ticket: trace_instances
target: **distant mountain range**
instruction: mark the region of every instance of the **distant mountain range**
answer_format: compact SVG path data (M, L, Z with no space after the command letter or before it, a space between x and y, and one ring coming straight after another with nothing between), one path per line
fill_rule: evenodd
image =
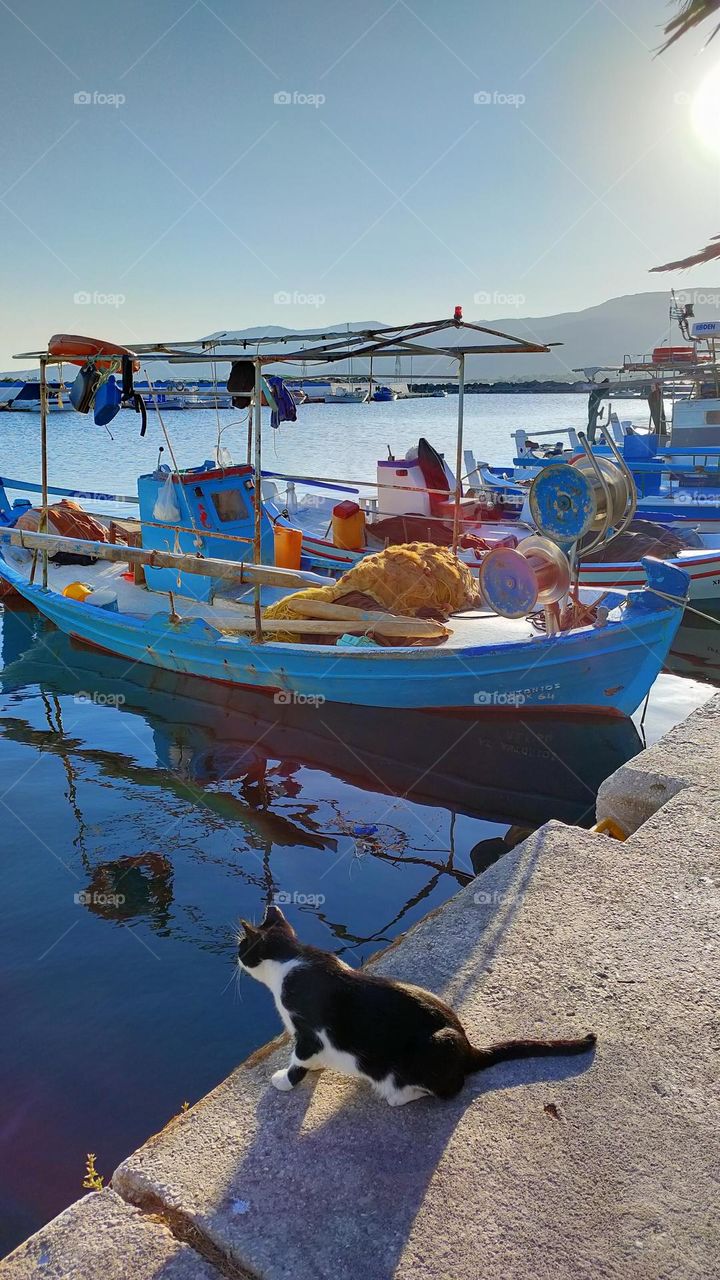
M574 381L581 377L573 371L592 366L621 365L624 355L646 353L668 337L670 291L652 291L618 297L584 310L537 317L506 316L481 322L518 337L534 341L563 343L549 355L489 356L468 357L465 378L481 381L539 379ZM698 319L720 319L720 286L677 290L681 301L694 301ZM198 365L171 365L160 361L151 365L151 376L159 380L194 381L208 372ZM444 357L413 357L412 378L443 378L453 371ZM294 331L277 325L225 332L223 336L251 340L259 336L282 337ZM380 379L396 374L394 361L385 360L374 365L374 376ZM308 366L307 375L348 373L347 364L332 367ZM22 371L11 369L3 377L17 378L37 376L37 370ZM383 321L361 321L348 324L351 329L378 327ZM337 331L349 327L345 321L321 326L326 331ZM367 362L355 361L354 372L359 378L367 372ZM409 358L402 358L401 377L408 378L410 374ZM442 346L443 335L423 340L427 345ZM299 373L301 369L288 367L287 372ZM472 307L466 307L466 314L472 319Z

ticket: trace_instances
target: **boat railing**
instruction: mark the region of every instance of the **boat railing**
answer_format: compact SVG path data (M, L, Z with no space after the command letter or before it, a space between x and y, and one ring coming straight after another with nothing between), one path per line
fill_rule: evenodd
M397 490L404 493L421 493L448 499L452 498L452 490L431 488L426 486L399 485L375 480L345 479L334 477L323 477L319 478L299 475L288 475L278 472L269 472L263 471L261 475L274 479L287 480L312 487L319 487L357 493L362 488L377 490Z
M420 493L451 500L451 491L417 486L407 486L384 482L303 476L297 474L262 470L261 474L264 479L285 481L287 485L285 504L291 513L297 506L295 484L333 493L353 494L364 508L374 518L383 518L396 512L384 512L380 507L380 490L395 490L405 493ZM143 526L168 530L200 539L220 540L252 546L253 538L212 529L205 529L143 518ZM137 496L49 485L47 489L48 495L97 502L113 502L138 506ZM0 489L38 494L42 493L42 486L38 483L0 476ZM416 513L425 522L447 524L447 516ZM375 491L375 495L361 496L361 487Z
M653 354L647 353L634 355L627 353L623 356L622 373L637 372L660 376L674 375L679 380L693 378L695 374L707 376L708 370L714 363L713 358L709 353L695 352L690 356L671 354L666 358L659 359Z
M660 470L667 471L671 484L673 477L681 476L696 477L711 475L717 475L720 483L720 460L713 466L700 466L691 463L675 462L670 460ZM657 463L652 461L632 462L632 471L639 474L652 474L657 475L658 471Z
M558 426L552 429L529 432L523 429L519 429L511 433L511 438L515 440L518 451L525 446L527 440L533 440L541 438L557 438L558 436L567 435L571 442L574 448L578 446L578 436L576 430L571 427Z
M47 493L55 496L68 497L96 501L110 501L137 505L139 501L137 495L125 495L75 489L51 485L47 485ZM0 486L15 491L37 493L43 493L41 484L18 480L10 477L0 476Z

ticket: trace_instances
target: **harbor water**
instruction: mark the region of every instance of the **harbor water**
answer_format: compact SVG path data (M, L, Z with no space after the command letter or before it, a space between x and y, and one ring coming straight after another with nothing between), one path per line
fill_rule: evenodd
M88 1151L106 1178L121 1159L279 1029L277 1017L260 984L237 980L234 941L238 917L257 918L271 897L280 902L302 937L359 965L549 818L591 826L596 790L605 777L708 698L720 676L720 640L714 624L695 619L682 627L667 671L655 683L645 715L631 721L532 720L390 712L287 703L152 670L87 650L53 630L28 608L0 612L0 801L3 823L0 868L0 971L3 988L3 1051L0 1057L0 1252L4 1253L80 1194ZM269 470L371 480L388 447L399 456L424 435L454 463L456 397L384 404L300 407L297 423L264 432L264 464ZM51 484L133 494L138 473L152 471L165 440L151 412L147 436L140 440L136 415L123 412L106 431L74 413L50 415ZM511 461L510 431L584 426L586 397L570 395L475 395L465 399L465 440L478 460ZM3 476L40 480L39 420L32 414L0 414ZM213 410L168 413L165 420L179 466L194 465L214 455L219 423ZM247 429L241 413L220 413L223 446L243 462ZM621 416L643 422L641 402L627 402Z

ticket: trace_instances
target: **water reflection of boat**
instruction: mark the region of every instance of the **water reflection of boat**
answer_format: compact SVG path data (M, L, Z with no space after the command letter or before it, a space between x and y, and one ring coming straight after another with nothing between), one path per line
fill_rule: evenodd
M176 787L182 777L202 786L239 778L257 787L271 762L283 761L287 774L308 766L378 794L401 796L409 801L509 824L536 826L551 817L574 822L592 822L595 791L606 776L641 749L640 739L631 721L548 717L539 722L449 714L275 702L261 693L233 689L137 664L128 675L126 662L78 645L59 632L42 629L30 615L4 615L2 684L5 692L34 684L55 693L119 702L124 713L140 714L152 728L158 764ZM150 771L111 753L104 767L143 775ZM306 828L295 839L325 843L328 839ZM216 793L212 800L225 804L224 817L232 797Z

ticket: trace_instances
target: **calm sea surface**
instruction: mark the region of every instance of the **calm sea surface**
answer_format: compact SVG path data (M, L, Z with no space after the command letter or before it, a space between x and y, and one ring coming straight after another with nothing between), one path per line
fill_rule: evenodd
M0 1059L0 1253L9 1249L81 1193L87 1151L106 1179L124 1155L219 1080L280 1027L266 992L248 979L236 983L233 938L238 916L257 917L270 896L279 897L302 936L358 965L549 817L591 825L595 792L603 778L641 749L643 738L633 722L519 724L350 709L277 707L262 696L240 694L117 661L75 646L29 611L0 611L0 982L2 986L2 1051ZM301 408L298 423L265 435L265 465L270 469L369 480L388 445L399 455L422 434L453 457L457 399ZM146 439L139 439L136 415L123 412L112 425L112 436L75 414L50 417L51 483L133 493L138 472L153 470L162 438L152 415ZM584 424L584 396L468 396L465 437L479 459L511 460L510 430ZM720 675L720 646L714 627L683 627L672 667L654 686L643 731L651 742L714 692L705 681ZM40 479L38 417L0 413L2 475ZM177 463L190 466L213 454L217 428L214 412L167 413ZM222 413L223 443L242 461L246 429L235 414ZM642 421L642 406L630 401L622 415Z
M422 399L360 405L301 405L296 423L264 431L264 466L286 472L374 480L376 460L387 457L387 445L399 457L424 434L454 467L456 430L457 395L442 400ZM51 414L49 422L50 482L71 487L97 488L99 480L133 494L137 475L155 468L159 444L165 444L156 416L150 411L146 438L139 438L137 414L123 411L116 417L109 430L95 427L91 417L69 413ZM583 428L587 422L587 397L583 395L469 395L465 397L465 441L479 460L511 462L513 451L510 433L520 428L541 431L568 427ZM39 415L0 414L2 433L2 474L40 480ZM214 453L219 418L214 410L167 412L165 418L179 466L191 466ZM237 461L245 461L246 419L237 411L220 411L219 419L224 441ZM619 403L620 416L642 423L648 418L641 401Z

